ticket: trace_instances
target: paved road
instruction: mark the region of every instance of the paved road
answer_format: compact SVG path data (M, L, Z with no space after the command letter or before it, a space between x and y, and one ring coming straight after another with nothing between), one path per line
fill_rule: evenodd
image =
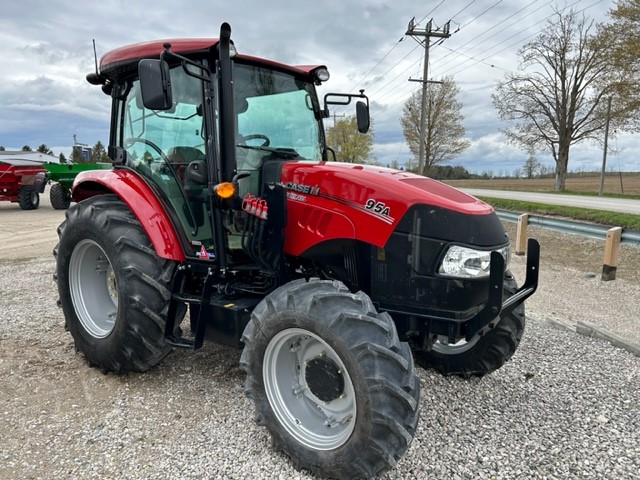
M541 193L482 189L465 189L463 191L475 196L483 196L516 200L527 201L557 205L563 205L584 208L628 213L640 215L640 200L625 199L605 197L588 196Z

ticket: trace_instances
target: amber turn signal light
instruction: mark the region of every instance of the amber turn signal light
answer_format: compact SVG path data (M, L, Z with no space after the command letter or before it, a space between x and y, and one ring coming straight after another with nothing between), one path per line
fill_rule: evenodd
M232 182L223 182L215 185L214 190L217 195L222 198L225 199L232 197L235 193L235 188Z

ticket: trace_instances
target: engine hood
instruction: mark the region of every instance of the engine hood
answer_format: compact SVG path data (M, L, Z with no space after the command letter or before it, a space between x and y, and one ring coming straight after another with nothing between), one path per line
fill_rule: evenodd
M492 207L470 195L437 181L410 173L382 167L332 162L311 163L305 162L284 162L281 171L281 184L286 189L288 216L285 249L296 255L314 243L333 238L353 238L382 247L410 207L417 205L430 206L440 211L452 211L462 215L483 216L493 214Z

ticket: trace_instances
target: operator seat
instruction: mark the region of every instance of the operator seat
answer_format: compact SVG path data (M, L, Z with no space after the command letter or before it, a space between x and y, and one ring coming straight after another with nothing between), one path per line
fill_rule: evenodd
M204 153L195 147L187 146L177 146L170 148L167 155L172 167L180 180L184 185L186 168L192 161L204 159Z

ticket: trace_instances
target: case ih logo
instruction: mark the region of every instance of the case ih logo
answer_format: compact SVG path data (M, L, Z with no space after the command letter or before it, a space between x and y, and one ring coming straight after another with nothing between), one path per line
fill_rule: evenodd
M319 185L313 186L290 182L281 185L286 189L300 193L312 195L318 195L320 191Z

